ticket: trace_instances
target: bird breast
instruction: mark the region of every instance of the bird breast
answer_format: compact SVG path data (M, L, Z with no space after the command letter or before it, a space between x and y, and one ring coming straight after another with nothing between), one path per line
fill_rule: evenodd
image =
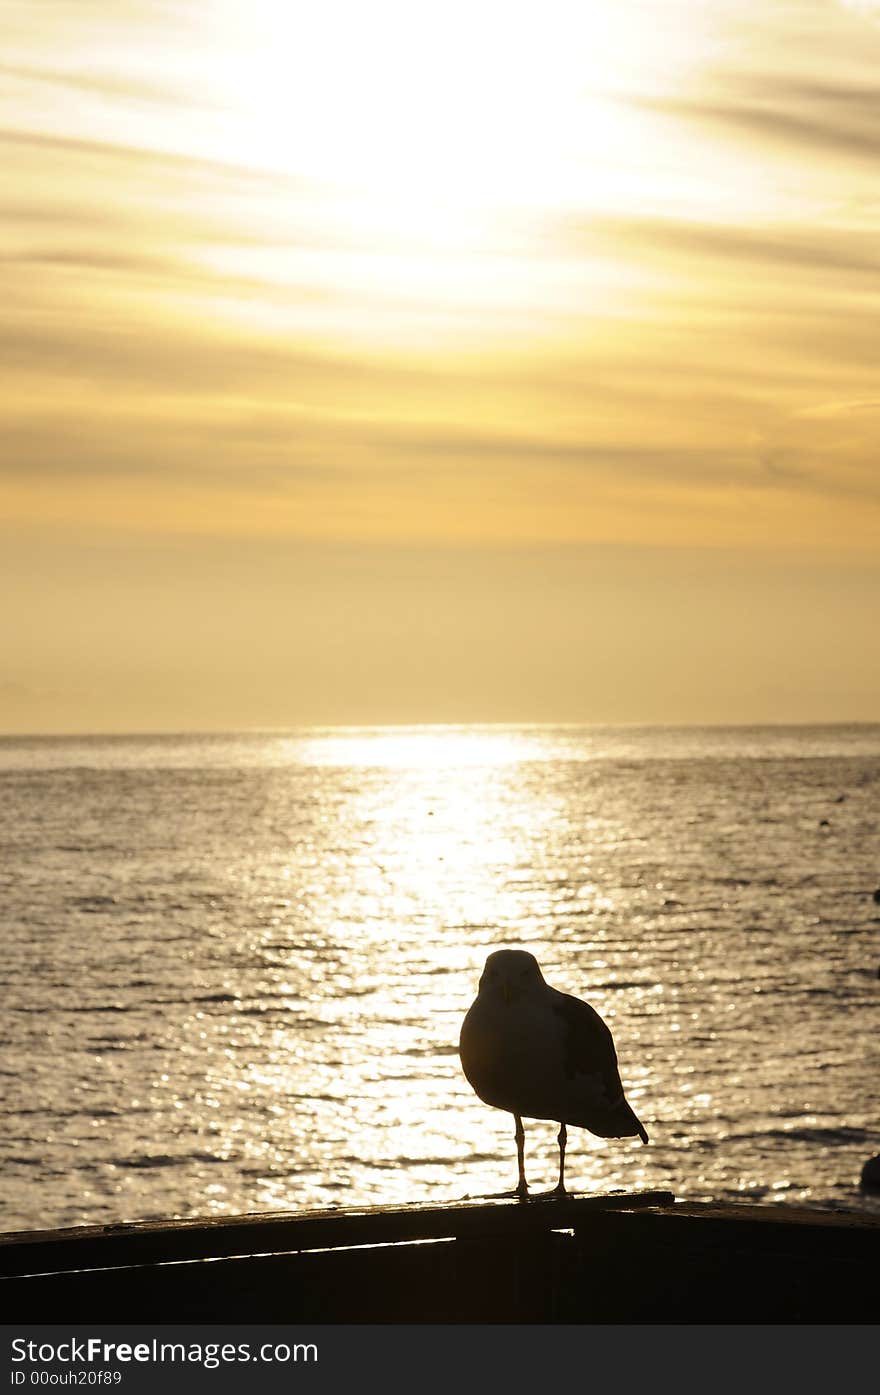
M464 1073L477 1094L485 1103L526 1117L551 1119L563 1117L572 1083L565 1074L564 1032L560 1020L542 1004L536 1005L523 998L506 1006L503 1002L486 1001L481 994L469 1010L461 1029L460 1054Z

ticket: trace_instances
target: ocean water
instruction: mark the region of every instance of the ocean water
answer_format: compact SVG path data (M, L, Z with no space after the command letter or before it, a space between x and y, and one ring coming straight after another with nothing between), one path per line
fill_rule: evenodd
M3 945L0 1080L0 1227L4 1230L151 1218L462 1198L511 1187L516 1175L512 1118L479 1102L460 1072L456 1040L487 952L502 945L530 947L552 985L588 998L612 1026L627 1094L652 1135L649 1146L570 1130L568 1180L573 1189L668 1187L678 1196L880 1211L857 1184L863 1161L880 1150L880 911L871 894L880 884L880 726L763 729L435 728L300 730L282 734L0 740L0 927ZM527 1173L536 1190L556 1181L555 1124L526 1122Z

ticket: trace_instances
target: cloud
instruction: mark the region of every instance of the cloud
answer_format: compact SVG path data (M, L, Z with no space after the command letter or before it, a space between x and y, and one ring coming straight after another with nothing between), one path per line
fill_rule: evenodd
M4 478L23 496L32 478L33 509L75 505L80 519L112 495L120 528L143 526L148 494L172 515L188 490L187 517L238 525L237 505L280 528L332 528L337 507L351 519L393 518L396 531L484 529L490 536L608 536L652 533L654 513L674 539L730 519L748 537L754 513L780 521L793 497L804 537L822 533L820 498L868 493L872 424L853 436L854 413L821 405L870 401L874 390L878 325L873 292L880 266L874 210L845 205L839 185L807 168L815 151L848 171L844 193L864 191L841 153L860 163L880 153L880 98L865 80L844 81L863 66L799 67L809 46L782 72L781 19L772 19L761 70L712 75L641 105L685 121L685 144L656 138L646 120L644 145L605 152L620 181L568 188L572 208L617 208L615 217L569 213L535 240L519 231L552 205L514 213L491 248L443 247L439 255L398 255L394 204L358 209L360 199L313 179L265 173L224 157L217 124L191 128L172 109L185 95L164 80L189 60L171 45L67 49L56 34L44 57L35 41L0 73L52 87L28 92L0 139L9 177L0 265L5 396ZM173 107L115 122L76 93ZM764 198L780 167L761 164L764 144L785 154L785 198ZM157 7L120 0L121 24L148 22ZM719 129L739 139L735 158L716 161ZM107 7L69 1L70 12L98 20ZM800 209L802 220L771 214L770 206ZM193 66L210 71L210 43ZM837 30L862 30L836 13ZM204 23L205 6L184 13Z
M827 498L848 498L875 506L880 505L880 475L875 467L880 444L880 403L875 400L840 400L817 402L780 417L771 429L764 433L758 444L758 454L769 471L779 474L795 487L805 489ZM876 511L875 528L880 535L880 511Z
M775 146L813 156L844 156L854 161L875 161L880 153L880 91L874 86L858 83L836 85L824 82L791 78L772 74L735 75L722 72L703 80L703 89L730 93L723 98L634 97L634 106L703 126L713 126Z
M305 487L330 497L343 490L353 497L390 489L415 500L420 491L483 492L489 498L498 488L526 498L569 494L580 499L584 489L610 490L621 499L657 490L668 500L697 491L703 499L728 499L733 491L784 491L793 487L818 495L841 492L814 430L778 415L747 440L742 422L731 441L722 429L711 442L694 415L683 414L671 439L651 440L658 421L646 425L621 411L612 440L585 429L580 436L527 432L426 418L410 423L395 416L394 402L406 393L407 370L388 370L395 386L385 393L386 416L345 409L348 369L344 361L318 363L302 358L303 367L328 374L327 397L337 376L337 408L295 407L264 399L211 395L181 403L167 397L127 398L123 406L97 410L98 395L49 410L40 402L9 417L3 472L7 480L106 481L115 488L134 481L165 481L169 486L193 488L208 501L218 491L233 490L243 498L293 497ZM846 490L876 495L868 440L842 453Z
M67 268L81 271L118 272L127 275L133 274L180 275L187 270L185 263L169 256L162 257L139 252L121 250L115 247L104 249L99 248L71 250L59 248L32 248L11 252L0 253L0 266L43 267Z
M0 63L0 77L26 83L82 92L110 100L155 105L191 108L206 105L206 99L194 94L191 87L184 89L165 83L136 78L116 78L104 73L90 70L76 71L19 64Z
M30 248L0 254L0 267L42 268L124 278L126 289L130 292L140 278L159 283L163 292L179 292L227 299L263 300L273 307L311 305L332 300L332 292L304 282L298 285L281 285L269 278L252 277L221 271L199 261L197 248L190 257L108 247L93 246L68 249L58 247Z
M217 159L149 147L27 130L11 127L0 128L0 145L66 159L79 156L127 166L132 170L137 167L181 175L232 179L277 192L281 190L316 190L322 187L318 181Z
M621 479L661 478L665 483L688 480L711 486L754 475L753 463L746 453L722 446L713 448L679 442L663 446L640 441L636 431L629 441L567 440L547 436L538 438L426 425L417 433L397 424L369 432L368 437L387 455L403 455L409 459L462 467L478 464L504 470L545 468L579 473L609 474Z
M701 222L667 217L636 216L625 219L598 217L585 221L563 222L560 226L561 241L571 250L597 248L610 255L627 248L639 255L652 252L683 259L693 271L693 257L765 265L775 276L782 270L832 273L851 276L876 277L880 270L876 235L872 232L844 229L824 231L806 230L799 224L744 225Z
M880 400L870 399L864 400L858 399L826 402L804 409L797 415L805 419L843 418L853 416L871 415L875 413L880 413Z

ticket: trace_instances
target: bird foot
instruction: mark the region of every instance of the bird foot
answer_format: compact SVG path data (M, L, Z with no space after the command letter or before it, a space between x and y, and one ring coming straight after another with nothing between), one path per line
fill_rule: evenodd
M497 1193L483 1194L475 1199L482 1200L511 1199L530 1200L530 1195L527 1188L523 1189L517 1188L509 1189ZM463 1198L466 1200L471 1198Z

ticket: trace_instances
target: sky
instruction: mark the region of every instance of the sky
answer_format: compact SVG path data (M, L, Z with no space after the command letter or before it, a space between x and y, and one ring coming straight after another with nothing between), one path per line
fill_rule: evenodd
M415 722L770 722L880 720L880 183L880 0L370 0L8 0L0 5L0 104L0 353L0 732L166 730Z

